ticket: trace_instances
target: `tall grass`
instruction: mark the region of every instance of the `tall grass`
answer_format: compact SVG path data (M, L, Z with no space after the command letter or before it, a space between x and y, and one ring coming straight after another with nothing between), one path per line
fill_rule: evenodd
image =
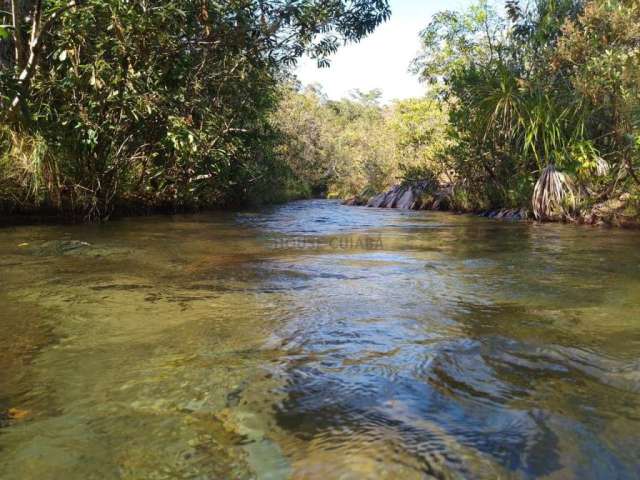
M58 177L45 140L37 134L26 133L4 126L0 126L0 209L14 211L29 211L50 204L55 204L59 196L59 184Z

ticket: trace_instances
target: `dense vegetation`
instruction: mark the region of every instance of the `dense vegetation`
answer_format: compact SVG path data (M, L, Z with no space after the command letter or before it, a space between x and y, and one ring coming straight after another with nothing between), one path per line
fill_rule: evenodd
M409 177L418 170L418 176L424 175L420 168L427 163L440 145L438 140L443 138L446 116L436 100L427 98L397 101L387 106L380 106L381 92L376 90L368 92L354 91L351 98L338 101L328 100L318 86L311 86L300 91L290 86L285 91L278 111L275 116L276 124L286 140L280 148L280 153L301 180L316 192L324 192L330 196L343 198L355 195L370 196L384 189L401 177Z
M635 171L639 151L640 7L635 0L598 0L586 2L573 0L537 0L526 8L513 1L506 3L507 19L501 18L483 2L463 14L447 12L437 15L423 33L424 54L416 60L415 67L427 81L440 86L442 99L450 106L450 120L455 141L445 154L452 158L452 166L463 183L471 204L526 205L530 197L537 217L549 217L560 214L570 215L579 207L611 196L615 189L628 190L638 186Z
M298 57L308 53L323 66L342 41L357 41L390 16L387 1L239 0L224 2L91 0L64 2L57 0L6 1L0 34L0 154L0 209L16 211L47 208L90 218L105 218L116 208L186 208L276 200L306 195L355 196L366 198L398 182L429 180L428 184L447 188L450 206L459 210L529 207L540 219L579 218L614 200L632 217L640 201L640 16L638 0L507 0L502 14L484 0L463 11L443 11L434 16L421 34L422 50L410 68L426 82L426 96L382 105L380 91L354 92L351 99L329 100L318 86L300 87L288 72Z
M308 91L283 104L289 118L300 124L287 130L302 132L303 139L297 138L291 147L294 157L306 157L308 163L324 162L329 190L339 195L368 195L402 179L437 178L451 187L450 205L459 210L473 210L530 206L538 218L572 218L589 211L594 204L622 196L632 215L637 211L640 151L640 3L629 0L540 0L520 3L508 0L503 17L484 0L463 12L447 11L438 13L422 33L423 50L411 67L429 85L427 98L397 102L383 109L366 101L328 102ZM294 114L305 109L307 117Z
M0 209L10 212L49 209L87 219L107 218L115 209L140 208L183 208L241 203L256 199L271 200L288 193L289 184L296 186L289 168L274 152L280 136L268 120L277 102L279 85L291 65L304 53L324 64L343 41L357 41L390 16L386 0L323 1L305 0L234 0L219 2L208 0L3 0L0 23Z

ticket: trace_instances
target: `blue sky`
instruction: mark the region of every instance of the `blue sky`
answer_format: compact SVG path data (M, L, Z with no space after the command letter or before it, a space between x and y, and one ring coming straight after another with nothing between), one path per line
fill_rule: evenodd
M319 83L330 98L337 99L348 96L349 92L354 89L369 90L375 88L381 88L386 101L396 98L404 98L421 95L424 91L424 86L419 83L416 77L407 71L410 63L419 49L419 31L425 27L434 13L446 9L460 9L470 4L471 0L391 0L392 15L390 20L381 26L372 34L359 43L343 46L331 59L331 68L318 69L315 62L306 58L301 61L296 69L296 74L303 84Z

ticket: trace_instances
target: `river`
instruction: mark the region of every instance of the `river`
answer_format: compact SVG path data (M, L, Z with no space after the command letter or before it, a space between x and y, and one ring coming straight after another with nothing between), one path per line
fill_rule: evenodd
M311 200L251 211L124 219L102 225L5 227L0 230L0 473L1 479L192 479L538 478L638 478L640 474L640 232L551 224L508 223L465 215L347 207L333 201Z

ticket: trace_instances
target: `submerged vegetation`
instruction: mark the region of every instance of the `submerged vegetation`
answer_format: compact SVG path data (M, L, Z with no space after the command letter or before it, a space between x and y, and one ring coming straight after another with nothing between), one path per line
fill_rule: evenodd
M635 218L640 198L640 7L634 0L508 0L502 13L483 0L464 10L436 13L421 34L422 50L409 67L426 82L426 96L383 104L380 91L355 91L350 99L329 100L318 86L301 87L289 74L298 57L308 54L324 67L341 42L358 41L390 15L387 1L303 1L159 2L107 0L60 2L56 0L5 1L0 37L0 209L6 213L48 209L89 220L107 218L114 210L191 208L245 204L314 195L368 198L397 183L447 186L449 208L465 211L528 207L538 219L584 219L614 200L625 218Z

